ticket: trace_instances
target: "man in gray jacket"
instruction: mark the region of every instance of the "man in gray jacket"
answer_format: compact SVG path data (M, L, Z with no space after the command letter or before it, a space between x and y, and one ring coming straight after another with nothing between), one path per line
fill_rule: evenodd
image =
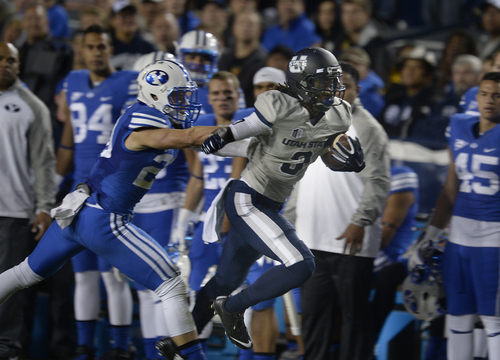
M12 267L25 259L33 248L33 238L38 241L52 222L49 213L55 202L55 158L53 145L51 121L48 108L32 92L25 88L17 77L19 70L19 53L11 43L0 42L0 129L0 201L0 273ZM18 292L0 307L0 360L16 357L20 348L19 343L22 335L27 292Z
M346 88L344 100L352 105L352 125L346 134L352 137L358 137L364 150L366 168L358 173L336 172L330 170L318 162L310 165L304 177L299 183L286 210L286 215L293 211L298 235L315 255L316 267L313 277L302 286L301 304L302 310L302 332L305 350L305 360L330 360L338 304L342 313L342 324L339 360L367 360L370 355L370 348L366 346L370 334L368 305L374 259L380 247L380 224L378 219L383 210L390 187L390 163L387 149L388 139L382 127L362 105L358 97L359 88L358 84L359 76L354 66L340 62L343 72L343 82Z

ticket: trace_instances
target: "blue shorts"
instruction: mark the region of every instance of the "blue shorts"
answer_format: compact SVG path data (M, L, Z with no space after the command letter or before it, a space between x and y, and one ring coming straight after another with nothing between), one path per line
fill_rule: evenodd
M55 221L49 228L33 252L28 258L29 265L33 271L41 277L46 278L59 270L66 261L87 248L105 260L112 266L117 268L128 277L149 289L154 290L166 280L178 275L179 271L166 252L152 237L129 221L130 217L108 212L96 207L95 193L74 219L71 225L62 230Z
M471 247L459 245L448 242L444 253L443 262L443 283L445 290L447 300L447 312L451 315L457 316L476 313L487 316L500 316L500 284L499 280L500 260L500 248L496 247Z
M106 261L98 256L90 250L86 249L76 255L71 259L72 263L73 270L75 273L79 273L89 271L98 271L102 272L111 271L111 265Z

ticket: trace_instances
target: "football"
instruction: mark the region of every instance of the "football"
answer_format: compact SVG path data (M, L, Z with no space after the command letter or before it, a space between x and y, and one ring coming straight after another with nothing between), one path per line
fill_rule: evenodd
M341 144L349 151L352 149L348 140L348 136L344 134L338 134L333 141L331 148L333 149L334 148L340 143Z

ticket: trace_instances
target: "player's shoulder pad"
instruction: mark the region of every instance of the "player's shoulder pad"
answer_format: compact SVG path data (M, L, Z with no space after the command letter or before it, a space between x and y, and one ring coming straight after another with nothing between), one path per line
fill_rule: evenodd
M141 103L136 103L126 110L126 112L130 117L129 129L135 129L148 127L151 128L170 128L170 122L167 116L160 111L154 108Z
M333 132L342 132L347 131L352 123L352 112L351 105L346 101L342 101L342 103L336 106L332 106L325 114L326 120L329 127Z
M286 118L297 111L297 106L300 107L298 100L278 90L269 90L259 95L254 105L255 111L264 122L271 125L275 123L278 118Z

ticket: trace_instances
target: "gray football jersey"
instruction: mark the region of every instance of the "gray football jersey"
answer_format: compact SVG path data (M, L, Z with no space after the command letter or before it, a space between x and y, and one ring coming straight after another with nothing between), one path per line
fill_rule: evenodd
M314 125L310 122L310 114L297 99L274 89L259 96L255 104L256 113L263 122L268 125L270 130L268 133L259 135L252 140L247 151L249 162L242 174L242 179L258 192L278 202L284 202L291 193L293 187L303 176L308 166L327 150L325 145L328 138L334 134L347 131L351 123L351 109L349 104L343 100L341 105L330 108L320 120Z

